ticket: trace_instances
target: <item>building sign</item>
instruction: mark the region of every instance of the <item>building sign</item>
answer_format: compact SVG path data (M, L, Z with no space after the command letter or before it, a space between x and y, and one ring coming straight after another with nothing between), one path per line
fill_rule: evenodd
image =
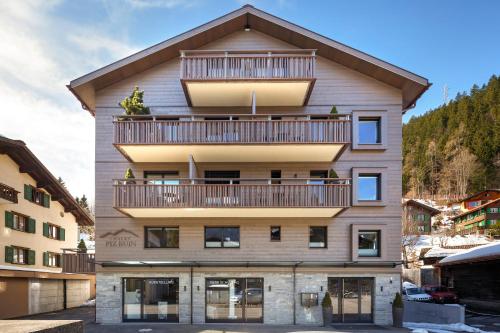
M115 248L132 247L136 247L139 236L133 232L125 229L121 229L114 232L108 232L100 236L100 238L106 238L105 245L106 247Z

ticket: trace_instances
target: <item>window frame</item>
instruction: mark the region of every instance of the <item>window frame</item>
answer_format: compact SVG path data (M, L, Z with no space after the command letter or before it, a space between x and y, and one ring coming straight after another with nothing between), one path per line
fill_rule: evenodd
M24 214L19 213L14 211L11 211L12 216L13 220L13 225L12 229L14 230L28 233L29 231L29 221L30 217ZM22 228L22 229L15 226L16 222L16 216L18 219L22 217L24 220L24 228ZM19 225L19 220L18 223Z
M381 223L352 223L351 226L351 261L388 261L388 256L387 245L388 241L387 239L389 228L387 224ZM379 231L379 256L360 256L358 251L359 247L359 231Z
M62 267L61 262L62 255L59 253L48 251L47 252L47 266L45 267L58 268ZM53 259L55 263L53 266L51 263L51 259Z
M312 225L314 226L309 226L308 230L309 232L308 245L309 249L327 249L328 247L328 226L322 226ZM311 246L311 229L314 228L320 228L324 230L324 246L321 247Z
M241 246L241 231L240 226L205 226L204 229L204 248L207 249L239 249ZM221 242L221 246L208 246L208 248L206 244L207 242L207 233L206 235L207 229L218 229L216 228L223 229L222 237ZM238 231L238 246L224 246L224 229L237 229Z
M11 246L12 250L13 248L12 264L21 265L28 265L29 250L31 249L19 246ZM19 258L19 251L23 251L23 262L16 261L14 258L16 258L16 253L18 258Z
M388 118L386 110L354 110L352 113L352 150L383 150L387 149L388 133ZM378 132L379 141L381 142L375 143L363 143L359 142L359 135L360 123L364 120L368 119L376 119L379 121L378 128L379 134Z
M380 201L382 196L381 191L381 174L379 173L361 173L359 174L358 175L358 186L362 185L361 184L361 179L375 178L376 181L375 186L376 186L375 191L375 199L360 198L359 187L358 189L358 193L357 200L360 202Z
M273 242L281 242L281 226L275 225L271 226L270 227L270 241ZM273 239L273 228L278 228L279 232L279 237L277 239Z
M144 249L179 249L180 247L180 230L179 226L144 226ZM177 245L176 247L172 246L160 246L158 247L148 246L148 229L154 229L152 228L162 229L162 234L164 234L166 228L167 229L177 229L177 237L178 237L177 241ZM167 245L167 242L165 238L165 245ZM160 240L160 243L162 243L162 240Z
M369 167L367 168L352 168L352 206L387 206L388 169L385 167ZM379 175L379 182L378 186L379 190L379 200L367 200L359 199L359 195L360 175L366 175L368 174L375 175Z
M46 222L48 226L48 234L46 237L50 239L59 240L60 240L61 228L61 227L52 223L48 222ZM55 230L56 234L55 236L53 235L51 235L51 230Z

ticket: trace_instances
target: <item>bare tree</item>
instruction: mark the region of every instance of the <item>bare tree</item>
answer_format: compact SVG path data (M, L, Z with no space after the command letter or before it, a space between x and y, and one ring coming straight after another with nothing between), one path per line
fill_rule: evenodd
M419 232L417 223L412 219L410 211L405 205L403 209L402 238L402 246L403 260L406 267L412 266L416 266L418 261L419 256L416 252L416 246L420 237L421 233Z

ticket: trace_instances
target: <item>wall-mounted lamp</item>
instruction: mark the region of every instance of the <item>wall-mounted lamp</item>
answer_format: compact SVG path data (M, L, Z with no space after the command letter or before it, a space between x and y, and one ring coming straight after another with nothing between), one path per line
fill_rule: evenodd
M394 283L393 282L393 278L391 276L390 278L390 284Z
M380 289L381 292L383 292L383 286L381 286Z
M116 285L113 286L113 290L115 293L116 289Z
M323 286L320 286L320 291L323 291Z
M271 292L272 288L270 284L268 287L268 291Z
M248 24L246 24L244 28L244 31L248 32L251 31L250 25Z
M200 286L198 284L197 288L197 291L200 291Z
M184 290L186 293L187 290L187 286L184 286Z

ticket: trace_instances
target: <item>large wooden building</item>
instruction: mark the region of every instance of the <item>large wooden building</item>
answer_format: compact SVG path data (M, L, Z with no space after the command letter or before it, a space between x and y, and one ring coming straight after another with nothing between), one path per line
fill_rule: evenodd
M97 322L105 323L128 321L161 321L187 323L226 322L254 322L270 324L322 324L322 313L319 303L328 290L333 300L334 322L370 322L388 325L391 321L391 300L400 289L401 195L401 152L402 116L431 85L424 78L248 5L212 21L72 81L68 87L96 120L96 230L97 280ZM139 85L152 114L143 116L125 116L117 104L132 92ZM138 178L122 179L128 167Z
M68 192L34 155L23 142L0 136L0 215L3 220L0 227L0 319L16 317L43 312L47 312L81 305L95 294L95 276L88 271L68 269L76 255L64 255L64 249L76 249L79 238L78 225L93 225L93 218L76 203L75 199Z

